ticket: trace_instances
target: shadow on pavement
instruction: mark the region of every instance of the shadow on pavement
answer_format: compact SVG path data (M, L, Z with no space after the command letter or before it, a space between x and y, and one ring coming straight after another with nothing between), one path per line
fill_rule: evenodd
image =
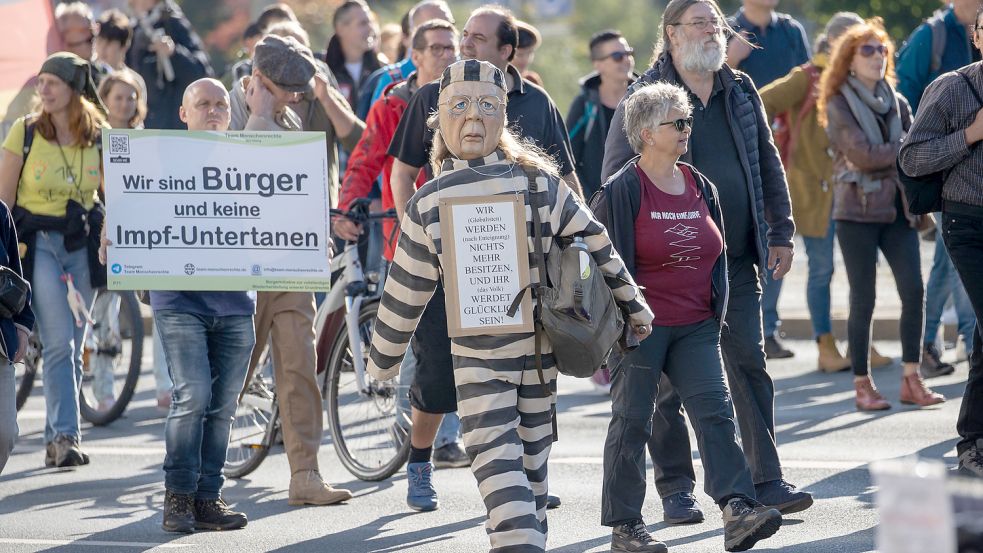
M486 517L482 516L447 524L429 527L403 533L395 533L384 528L387 524L405 517L417 515L416 513L405 512L381 517L359 527L271 550L271 552L282 553L317 550L344 545L344 553L392 553L416 547L439 543L453 538L453 534L483 524ZM358 549L352 549L350 544L357 543L363 546Z

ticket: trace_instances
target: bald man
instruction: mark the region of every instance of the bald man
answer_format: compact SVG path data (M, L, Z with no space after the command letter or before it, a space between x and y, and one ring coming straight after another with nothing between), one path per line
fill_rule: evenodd
M163 466L165 477L165 501L163 529L169 532L191 533L195 530L224 530L242 528L248 523L245 514L232 511L223 501L220 494L224 481L222 470L225 463L231 425L239 394L243 387L255 339L253 326L254 302L244 291L225 292L151 291L150 296L156 330L159 334L173 383L172 400L165 427L166 454ZM226 131L230 123L230 98L223 85L215 79L205 78L193 82L184 92L178 115L191 131Z

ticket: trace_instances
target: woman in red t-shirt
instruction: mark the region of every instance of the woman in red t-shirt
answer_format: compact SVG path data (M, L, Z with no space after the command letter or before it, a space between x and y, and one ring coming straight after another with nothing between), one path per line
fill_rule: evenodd
M625 125L629 142L638 154L594 196L592 207L637 283L645 287L644 296L655 315L652 334L612 372L613 413L605 446L602 510L602 523L613 528L612 551L661 551L665 548L649 535L640 514L645 494L645 449L651 434L651 422L661 379L665 376L679 394L696 432L700 453L706 469L705 490L723 510L726 550L743 550L774 534L781 525L781 513L757 503L752 478L736 436L733 407L725 380L720 350L720 332L727 301L727 279L722 222L715 187L693 167L678 160L686 152L692 125L692 109L685 89L661 81L636 90L624 103Z

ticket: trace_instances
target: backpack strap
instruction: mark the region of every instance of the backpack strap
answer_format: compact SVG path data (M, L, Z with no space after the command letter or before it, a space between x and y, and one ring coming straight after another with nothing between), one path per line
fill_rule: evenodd
M529 186L529 202L532 213L533 225L534 249L539 275L539 283L536 287L536 297L541 300L543 296L541 292L547 287L547 274L542 243L542 231L539 207L532 199L538 191L536 180L538 172L535 168L522 166L527 175ZM545 393L550 393L544 376L542 362L542 336L543 330L537 313L543 308L540 303L534 312L534 319L535 367Z
M946 47L947 37L947 31L945 23L945 12L941 10L935 13L926 23L930 27L932 38L932 43L930 71L933 74L940 71L942 64L942 58Z
M17 183L19 185L22 178L27 159L32 147L36 131L37 117L35 114L29 114L24 117L24 134L22 150L22 162Z

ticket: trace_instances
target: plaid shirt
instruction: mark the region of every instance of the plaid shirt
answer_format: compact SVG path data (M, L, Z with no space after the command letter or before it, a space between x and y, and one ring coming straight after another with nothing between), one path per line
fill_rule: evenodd
M902 169L909 175L920 176L940 171L948 171L943 189L943 200L983 207L983 148L979 144L967 145L965 139L965 131L973 122L978 113L983 107L969 88L965 80L953 71L939 77L928 86L922 98L919 110L899 154ZM983 95L983 65L979 61L966 67L962 70L970 79L978 91Z

